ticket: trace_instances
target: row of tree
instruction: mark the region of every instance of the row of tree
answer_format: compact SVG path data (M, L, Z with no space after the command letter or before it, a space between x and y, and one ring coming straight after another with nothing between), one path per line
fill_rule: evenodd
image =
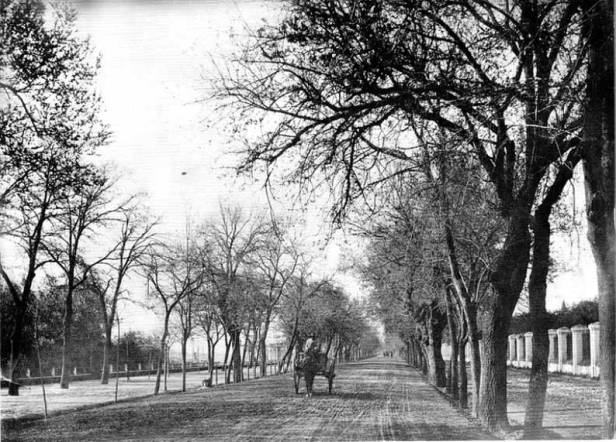
M286 357L287 366L293 346L301 346L308 333L318 332L334 356L365 346L375 346L374 332L364 339L369 326L356 304L328 281L313 282L309 262L280 222L246 214L237 208L221 207L219 219L188 227L183 235L164 236L137 196L122 197L110 170L96 164L96 153L108 142L109 130L100 120L100 101L94 84L98 61L87 41L80 38L75 31L75 13L61 6L47 14L41 1L18 1L0 2L0 63L3 100L0 114L2 255L0 261L4 304L10 308L3 315L3 373L14 380L23 374L28 358L50 334L61 341L61 387L68 388L73 365L71 359L83 350L80 345L86 331L102 334L102 358L95 364L102 372L102 383L108 383L113 330L118 318L119 300L138 296L127 289L141 277L147 286L148 304L163 316L159 345L155 394L159 391L164 357L169 345L170 328L177 328L185 367L188 341L198 328L207 339L210 371L213 367L216 343L224 339L227 359L235 382L242 381L244 363L259 363L263 375L266 369L266 347L272 324L280 318L290 345ZM61 331L44 329L50 318L61 321ZM83 328L82 313L87 313L88 328ZM10 394L18 394L16 383L11 385ZM54 281L45 287L46 276Z
M221 79L219 97L232 111L235 132L245 136L245 160L239 167L244 171L264 162L270 180L279 177L308 189L325 182L336 199L334 219L342 221L355 200L365 201L370 208L383 208L380 197L398 182L415 219L407 226L394 219L385 224L407 230L407 239L438 259L404 267L403 296L413 296L418 286L424 285L422 299L440 287L444 315L459 308L462 334L471 342L474 412L488 429L508 431L506 365L507 331L521 293L527 282L533 339L533 356L526 427L530 434L541 425L547 378L546 280L550 264L551 217L576 166L581 162L585 177L588 236L596 261L600 305L602 409L605 438L614 435L615 314L614 151L614 108L613 3L606 0L535 1L531 0L492 1L292 0L285 3L283 19L258 30ZM421 240L412 237L416 225L433 224ZM434 308L412 309L413 315L434 319ZM468 230L467 213L480 216L471 219L477 230ZM438 242L429 239L438 232Z
M288 233L283 233L282 223L255 216L247 216L238 208L221 208L219 220L207 222L193 232L188 228L184 241L167 243L157 242L141 260L141 273L147 278L151 298L156 299L164 319L160 344L162 353L166 344L172 319L175 314L179 328L182 362L186 363L187 343L197 327L207 340L210 372L214 366L214 356L217 343L224 337L225 351L224 363L228 368L225 381L241 382L244 378L243 367L259 364L262 376L266 374L268 336L271 332L273 323L277 323L286 339L287 347L279 367L289 368L294 349L300 349L309 335L315 334L324 345L324 349L333 359L358 348L373 348L377 340L358 303L349 300L349 296L326 280L314 280L310 273L310 263ZM162 369L162 360L159 360L159 376ZM154 392L158 392L159 384L158 380Z

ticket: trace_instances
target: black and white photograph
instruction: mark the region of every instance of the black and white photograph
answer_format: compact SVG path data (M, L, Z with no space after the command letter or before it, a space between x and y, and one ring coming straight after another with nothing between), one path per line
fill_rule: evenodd
M219 441L616 440L616 280L614 8L613 0L0 0L0 438L4 441Z

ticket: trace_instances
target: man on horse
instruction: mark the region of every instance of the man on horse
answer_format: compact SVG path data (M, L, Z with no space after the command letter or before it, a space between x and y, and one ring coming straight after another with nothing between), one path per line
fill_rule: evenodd
M319 353L320 349L320 345L318 344L316 340L316 336L313 334L311 334L306 341L304 347L304 353L307 354L311 353L315 355L315 356Z
M295 374L294 378L296 393L298 392L299 380L301 377L305 377L307 397L312 395L312 387L315 375L320 374L327 377L329 384L329 391L331 394L332 381L334 376L333 371L333 365L329 368L328 363L327 353L321 350L321 344L317 339L315 334L311 334L301 348L301 352L297 354L295 365Z

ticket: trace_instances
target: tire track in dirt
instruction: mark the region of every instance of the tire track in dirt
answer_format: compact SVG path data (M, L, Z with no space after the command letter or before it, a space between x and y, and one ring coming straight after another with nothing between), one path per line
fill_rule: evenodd
M8 440L48 440L51 434L54 440L217 440L285 441L292 440L406 440L483 439L491 437L458 413L413 370L400 361L385 359L374 359L351 364L341 364L338 368L332 395L327 394L327 381L323 378L316 378L313 398L295 394L292 376L288 374L176 395L163 395L129 403L66 414L49 420L47 424L35 422L11 429L2 438Z

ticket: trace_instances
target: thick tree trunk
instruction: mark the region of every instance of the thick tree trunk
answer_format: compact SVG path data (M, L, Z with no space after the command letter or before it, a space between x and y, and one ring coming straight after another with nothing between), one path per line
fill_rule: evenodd
M507 377L506 352L508 341L508 332L513 308L503 304L500 300L495 300L494 304L484 313L483 322L483 357L481 363L481 373L478 416L482 423L488 430L498 432L510 430L507 415Z
M528 229L530 204L526 206L519 202L509 222L506 240L493 272L490 276L491 292L487 295L481 320L482 332L481 371L478 410L477 415L481 422L490 432L506 432L510 429L507 414L507 368L506 363L509 328L513 311L518 300L526 278L530 249L530 233Z
M446 377L445 364L444 360L442 356L442 338L440 333L434 335L432 345L431 343L432 354L434 366L434 376L433 380L434 384L438 387L444 387L446 384Z
M72 354L71 341L71 333L73 310L73 295L72 280L69 278L68 285L68 291L65 303L65 311L63 325L63 338L62 353L61 372L60 387L63 389L68 389L71 375L70 370L71 352Z
M429 381L438 387L444 387L446 384L445 367L445 363L442 357L441 349L442 343L442 332L444 328L444 318L435 318L434 315L445 316L435 311L435 307L430 307L429 317L426 321L425 326L427 333L427 341L425 346L427 363L428 377Z
M105 326L105 336L103 346L102 370L101 379L101 384L107 385L109 381L109 360L111 348L112 330L111 326L107 323Z
M587 17L586 24L589 37L589 48L587 82L587 104L584 122L584 156L583 160L586 196L586 208L588 224L588 237L596 263L598 284L600 333L600 368L602 391L602 408L603 438L616 438L615 429L616 411L615 407L616 333L616 278L615 271L616 237L614 223L615 175L614 152L614 43L613 2L609 0L589 1L583 5Z
M549 211L537 210L534 223L534 236L532 266L529 282L529 312L531 323L531 329L533 333L532 354L532 362L525 419L525 438L536 438L537 432L542 426L544 408L548 377L548 355L549 351L547 314L545 304L546 296L547 276L549 268L549 248L550 236Z
M550 226L549 219L553 205L558 201L566 184L572 176L573 170L580 158L578 149L567 157L566 167L559 171L553 183L549 188L543 200L536 210L533 219L533 227L534 235L532 265L529 283L529 311L533 335L532 356L532 364L529 385L529 392L525 420L525 429L526 437L532 438L536 437L538 429L542 427L543 414L545 401L548 377L548 356L549 352L548 329L548 316L546 310L546 297L547 279L550 263Z
M481 386L481 368L482 364L481 357L481 353L479 335L476 324L472 327L473 331L469 331L470 339L470 350L471 354L470 363L472 394L471 414L475 417L478 417L479 401Z

